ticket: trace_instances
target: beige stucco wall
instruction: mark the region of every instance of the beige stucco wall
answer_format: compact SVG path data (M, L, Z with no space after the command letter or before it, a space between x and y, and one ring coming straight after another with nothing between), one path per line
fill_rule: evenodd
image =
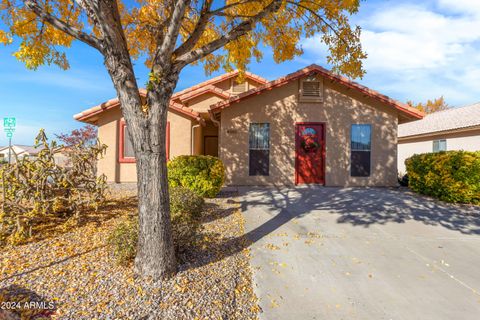
M436 140L446 139L447 149L448 150L480 151L480 128L476 128L476 129L459 132L453 132L406 139L401 139L398 145L398 169L399 173L406 173L406 169L404 163L407 158L415 154L433 152L433 141Z
M215 94L209 93L207 93L200 96L190 99L186 105L195 111L201 113L207 113L210 108L210 106L220 101L221 101L225 100Z
M223 110L221 116L221 127L219 131L220 147L220 155L227 169L227 185L293 185L295 181L295 122L324 122L326 126L326 156L325 185L330 186L392 186L397 184L397 149L396 144L398 115L392 108L381 105L329 81L324 81L324 101L311 103L297 102L299 82L295 81L286 85L246 99ZM249 176L248 167L248 130L250 122L270 122L270 176ZM350 127L354 124L372 124L372 134L371 177L350 177Z
M100 141L108 146L105 156L98 161L98 174L106 174L108 182L136 182L136 167L135 163L119 163L118 158L118 149L119 129L120 121L122 118L121 112L119 108L115 108L104 112L98 122L98 134ZM167 118L170 123L170 158L180 155L190 154L191 132L192 120L173 112L168 112Z

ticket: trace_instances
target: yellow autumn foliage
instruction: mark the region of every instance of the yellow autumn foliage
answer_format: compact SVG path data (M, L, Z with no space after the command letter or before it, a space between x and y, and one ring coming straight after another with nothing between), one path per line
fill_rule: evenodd
M263 57L260 48L267 46L272 48L274 61L281 62L302 54L301 41L306 38L313 38L324 43L328 51L327 59L335 71L355 78L363 75L362 61L366 56L360 45L360 27L350 26L349 17L358 11L360 0L279 0L279 9L269 13L257 21L249 32L225 44L221 50L217 50L200 59L208 74L221 68L228 70L236 68L244 70L252 58L259 60ZM0 0L0 43L19 45L14 56L32 70L44 64L54 64L64 69L69 67L64 49L71 46L73 38L33 12L29 4L36 4L43 8L51 15L71 28L102 40L102 34L88 9L92 5L89 1L79 2L72 0ZM210 0L190 1L183 15L177 43L177 49L194 38L193 46L187 46L189 51L200 48L225 36L232 30L264 10L276 0L228 0L217 2ZM116 4L118 8L130 55L133 59L142 58L149 68L167 30L174 7L168 0L137 0L133 2L124 2L117 0ZM194 36L195 31L199 32L199 37ZM174 52L172 59L177 59ZM205 20L205 25L200 23Z

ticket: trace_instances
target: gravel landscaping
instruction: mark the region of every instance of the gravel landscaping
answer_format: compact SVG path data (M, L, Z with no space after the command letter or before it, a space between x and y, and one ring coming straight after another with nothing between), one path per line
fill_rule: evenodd
M132 265L124 267L117 265L106 242L109 232L131 212L135 211L135 198L131 196L113 200L97 213L92 213L82 227L65 226L48 231L52 236L45 236L25 245L4 247L0 255L0 301L5 309L9 302L37 301L45 304L39 308L27 308L22 304L25 319L37 314L36 319L247 319L256 319L259 310L256 298L252 290L252 282L247 241L244 237L243 220L237 204L226 197L208 200L202 219L204 227L197 243L181 252L178 275L170 279L156 282L138 279L134 275ZM12 313L0 310L0 319L19 319L19 309Z

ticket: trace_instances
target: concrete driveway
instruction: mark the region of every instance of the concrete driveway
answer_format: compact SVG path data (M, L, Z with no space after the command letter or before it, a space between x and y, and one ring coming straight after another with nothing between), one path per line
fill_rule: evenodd
M286 189L240 189L240 199L246 222L246 234L252 242L252 263L256 291L262 310L261 319L395 319L433 319L480 319L480 208L448 205L396 189L301 187Z

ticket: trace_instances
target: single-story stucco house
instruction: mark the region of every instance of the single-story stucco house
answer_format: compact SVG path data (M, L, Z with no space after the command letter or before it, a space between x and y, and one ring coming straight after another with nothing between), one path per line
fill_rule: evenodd
M452 150L480 151L480 103L441 111L427 115L424 119L399 125L398 158L398 166L400 174L406 173L405 160L415 154Z
M423 113L411 107L331 72L317 65L312 65L270 82L247 71L244 82L237 82L238 71L227 73L176 93L172 97L168 115L167 138L167 154L169 159L186 154L219 156L226 168L226 185L274 185L319 184L330 186L393 186L397 184L397 124L423 118ZM136 171L132 148L128 138L128 131L122 118L118 99L113 99L75 115L75 119L98 126L99 140L108 145L107 154L98 162L98 173L107 175L109 182L136 182ZM145 96L146 92L141 90L141 95Z

